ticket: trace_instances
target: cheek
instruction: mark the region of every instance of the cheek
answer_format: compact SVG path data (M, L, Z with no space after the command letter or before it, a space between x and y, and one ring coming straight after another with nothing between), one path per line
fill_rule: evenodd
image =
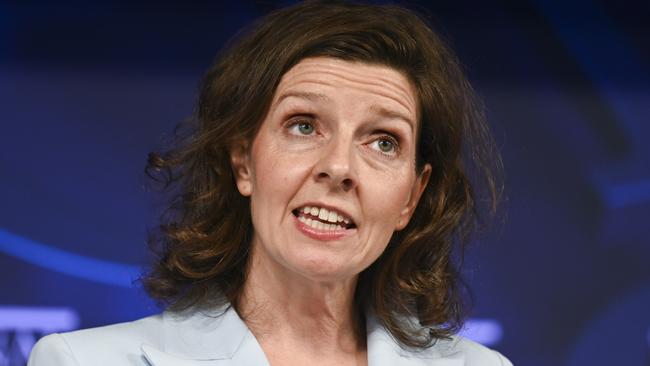
M277 224L273 219L269 220L271 214L280 218L284 216L278 214L288 209L292 198L299 189L308 172L308 163L299 155L287 151L281 147L271 138L260 138L253 147L252 158L254 174L253 185L253 191L251 197L251 206L253 213L259 219Z
M407 169L401 169L396 171L374 172L373 176L369 173L364 181L366 188L365 192L366 196L364 200L366 204L367 214L373 216L378 221L386 225L390 224L391 231L399 219L400 215L407 204L412 188L413 176Z
M256 174L255 181L255 185L258 191L263 192L279 193L286 191L300 182L305 173L306 165L298 156L275 150L271 150L264 152L260 151L260 158L256 160L255 168Z

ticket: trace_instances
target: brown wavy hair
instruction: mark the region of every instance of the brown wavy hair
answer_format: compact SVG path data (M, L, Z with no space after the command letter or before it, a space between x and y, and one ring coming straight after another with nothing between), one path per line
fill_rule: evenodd
M146 292L174 312L198 306L217 306L229 303L238 309L245 280L253 230L248 198L238 193L228 151L242 142L252 142L268 110L282 75L304 58L322 56L391 67L405 74L414 85L419 103L416 169L419 174L427 162L432 166L431 177L411 220L406 228L394 234L387 248L378 260L360 274L355 296L358 315L370 309L403 347L428 347L437 339L449 337L460 329L465 313L458 258L479 217L479 202L487 202L488 213L495 208L501 192L499 181L500 162L485 121L482 106L465 77L456 57L420 16L402 7L326 1L308 1L269 14L242 32L224 48L202 80L195 116L182 125L184 131L168 151L150 154L146 172L171 192L169 209L162 215L160 229L148 242L157 254L155 265L143 279Z

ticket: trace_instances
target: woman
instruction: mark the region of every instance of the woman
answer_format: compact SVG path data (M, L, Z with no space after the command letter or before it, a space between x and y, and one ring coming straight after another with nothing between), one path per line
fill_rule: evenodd
M299 365L509 365L509 361L496 352L454 335L463 322L457 269L451 258L455 246L461 244L475 220L474 190L463 167L473 161L493 203L499 194L489 162L496 161L476 100L455 59L439 39L415 14L397 7L309 1L268 15L223 52L203 80L196 118L189 135L167 154L151 154L148 171L174 190L171 209L156 240L160 258L143 283L151 296L167 305L167 312L133 322L45 337L35 346L28 365Z

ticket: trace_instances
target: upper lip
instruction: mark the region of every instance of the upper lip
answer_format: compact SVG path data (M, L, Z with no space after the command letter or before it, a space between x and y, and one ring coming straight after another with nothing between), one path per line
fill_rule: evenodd
M353 224L358 227L358 222L356 218L348 212L347 211L333 205L329 205L324 203L316 202L310 202L299 205L295 208L295 210L300 209L301 209L307 206L314 207L314 206L327 209L329 211L335 211L340 214L350 219L352 224Z

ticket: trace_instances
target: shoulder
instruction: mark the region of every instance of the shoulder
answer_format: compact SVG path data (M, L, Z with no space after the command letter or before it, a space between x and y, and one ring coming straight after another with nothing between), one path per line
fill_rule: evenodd
M463 355L465 360L464 366L512 366L511 362L499 352L491 349L461 336L454 336L451 340L439 342L439 344L434 345L441 354L452 357L454 355Z
M430 347L420 348L412 348L399 343L396 339L379 321L371 312L367 316L368 349L369 361L377 365L414 365L422 366L426 365L465 366L512 366L511 362L498 352L490 349L480 344L459 335L455 335L449 338L436 339ZM410 326L418 321L409 321Z
M45 365L66 366L92 364L96 365L127 364L137 365L142 364L140 346L145 343L157 346L162 343L162 315L155 315L131 322L121 323L100 327L80 330L71 332L50 334L40 339L33 348L29 357L28 366L38 366Z

